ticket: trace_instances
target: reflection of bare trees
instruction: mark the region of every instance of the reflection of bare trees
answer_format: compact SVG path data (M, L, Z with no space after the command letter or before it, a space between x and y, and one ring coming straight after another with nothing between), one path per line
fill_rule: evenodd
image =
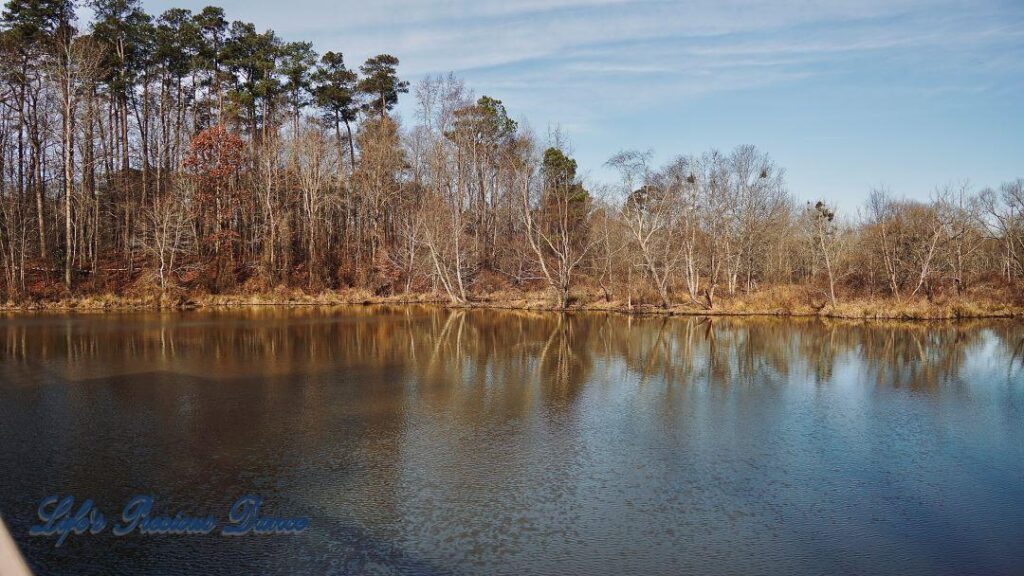
M985 351L993 362L1006 364L1010 376L1024 368L1024 327L1010 322L919 324L859 324L827 321L765 318L643 318L598 314L558 314L523 311L446 310L428 307L266 310L78 317L15 317L0 324L0 358L6 368L36 361L72 380L164 370L203 376L238 377L345 371L396 374L417 391L439 401L460 403L468 409L510 408L520 413L539 401L568 407L593 377L596 363L608 375L616 365L641 382L671 385L762 385L790 377L811 378L821 386L832 381L841 367L865 374L878 386L929 389L959 378L969 357Z
M1024 365L1024 337L1018 341L1017 345L1013 348L1013 352L1011 357L1010 366L1011 373L1019 360L1023 367Z
M878 386L898 388L905 387L917 390L934 389L942 383L958 376L967 356L967 350L980 348L981 331L975 329L951 325L939 326L896 325L868 330L858 329L859 358L863 363L865 372L871 375Z
M992 327L991 331L994 335L1001 355L1008 357L1007 366L1007 381L1020 383L1024 382L1024 333L1009 322Z
M553 402L568 404L577 396L587 379L593 364L590 358L589 333L592 326L582 322L576 322L574 318L565 314L557 314L549 335L536 360L536 381L544 387L546 398Z

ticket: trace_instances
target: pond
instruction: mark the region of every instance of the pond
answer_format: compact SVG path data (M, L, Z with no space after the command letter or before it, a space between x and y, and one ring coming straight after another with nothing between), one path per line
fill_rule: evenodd
M1024 572L1024 325L1013 322L868 324L773 318L672 318L403 307L355 307L87 315L27 315L0 317L0 512L33 569L40 574L738 574L1008 574ZM132 496L153 495L155 514L213 515L223 524L236 497L257 494L267 516L309 518L301 533L231 537L209 534L71 534L59 548L53 537L29 536L40 503L51 494L92 500L113 525Z

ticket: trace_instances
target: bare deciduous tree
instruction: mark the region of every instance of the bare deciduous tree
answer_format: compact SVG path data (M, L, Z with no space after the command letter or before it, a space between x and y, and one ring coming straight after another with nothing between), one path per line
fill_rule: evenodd
M843 238L834 210L822 201L818 201L813 206L809 204L805 214L805 220L808 234L815 249L824 263L827 275L829 292L828 292L830 303L834 309L838 305L835 288L836 280L835 268L842 245Z
M546 149L542 164L540 182L535 185L532 166L524 162L520 169L519 185L521 190L522 214L527 240L536 257L537 263L549 287L555 295L557 308L568 308L575 273L595 245L587 228L593 205L589 195L576 178L576 162L555 146Z

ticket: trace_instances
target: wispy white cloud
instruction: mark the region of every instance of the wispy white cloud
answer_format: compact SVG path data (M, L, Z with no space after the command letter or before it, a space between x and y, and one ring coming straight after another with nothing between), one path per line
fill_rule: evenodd
M766 99L790 114L789 120L820 129L829 136L801 133L779 142L829 142L851 147L862 141L852 135L861 128L899 138L888 110L898 103L906 110L931 111L935 125L960 123L955 114L981 114L979 102L995 96L1008 103L1024 88L1024 4L1019 0L595 0L341 0L223 0L229 18L253 21L261 28L272 28L285 39L312 39L319 50L343 51L350 66L383 51L400 57L402 76L414 81L427 74L456 72L477 92L504 99L515 116L530 118L539 132L557 121L570 136L586 141L583 161L597 167L633 133L650 139L655 129L668 135L661 139L676 147L682 134L704 129L693 137L713 141L730 125L743 141L752 141L759 118L730 119L735 110L709 122L692 111L701 107L717 111L713 104L724 98L748 108L764 109ZM199 9L212 0L144 0L153 13L175 5ZM1010 122L1024 123L1022 105L1015 105ZM412 98L405 98L401 106L409 119ZM806 108L819 108L818 117L803 116ZM966 151L946 151L947 156L960 158ZM807 171L825 170L814 164Z
M493 0L381 0L377 2L322 0L295 0L289 3L231 0L224 3L230 17L255 21L259 26L272 27L286 38L313 38L321 50L341 50L353 64L375 53L387 52L401 57L403 74L415 78L425 74L451 71L494 82L509 75L533 81L541 70L552 74L551 83L605 82L608 76L697 76L725 89L738 83L728 76L755 68L776 69L780 80L812 72L798 69L840 58L887 51L904 53L928 48L946 51L998 44L1019 55L1024 41L1024 7L1012 0L836 0L825 3L802 0ZM151 1L147 3L154 12L179 3L197 9L207 1Z

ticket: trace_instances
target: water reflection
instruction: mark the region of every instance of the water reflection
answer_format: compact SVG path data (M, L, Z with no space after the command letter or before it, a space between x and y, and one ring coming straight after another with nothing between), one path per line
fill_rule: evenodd
M750 384L763 377L780 377L810 371L818 383L830 381L837 364L856 361L871 369L873 380L880 386L926 390L956 377L971 354L985 354L990 361L1002 362L1009 379L1024 363L1024 329L1015 322L990 322L861 324L813 319L670 317L631 317L597 314L565 315L515 311L447 310L413 306L400 308L358 307L329 311L319 308L64 317L16 316L0 319L0 366L9 371L44 368L62 379L76 381L164 370L203 376L214 373L221 377L305 373L355 366L400 367L430 381L460 382L463 388L496 383L494 377L546 383L544 401L569 403L597 365L619 363L642 381L657 380L666 384L704 382L710 385ZM10 378L23 384L31 380Z
M657 317L440 309L426 306L77 316L12 316L0 320L0 464L0 506L33 564L45 572L95 572L168 573L165 566L186 554L202 558L205 572L344 573L700 573L823 571L931 573L1014 572L1024 560L1017 545L1024 534L1024 328L1013 322L865 324L810 320ZM146 491L191 510L220 509L240 493L257 492L291 512L306 512L315 519L312 531L296 540L260 542L113 540L71 543L63 554L24 536L37 500L51 491L87 495L115 510L132 494Z

